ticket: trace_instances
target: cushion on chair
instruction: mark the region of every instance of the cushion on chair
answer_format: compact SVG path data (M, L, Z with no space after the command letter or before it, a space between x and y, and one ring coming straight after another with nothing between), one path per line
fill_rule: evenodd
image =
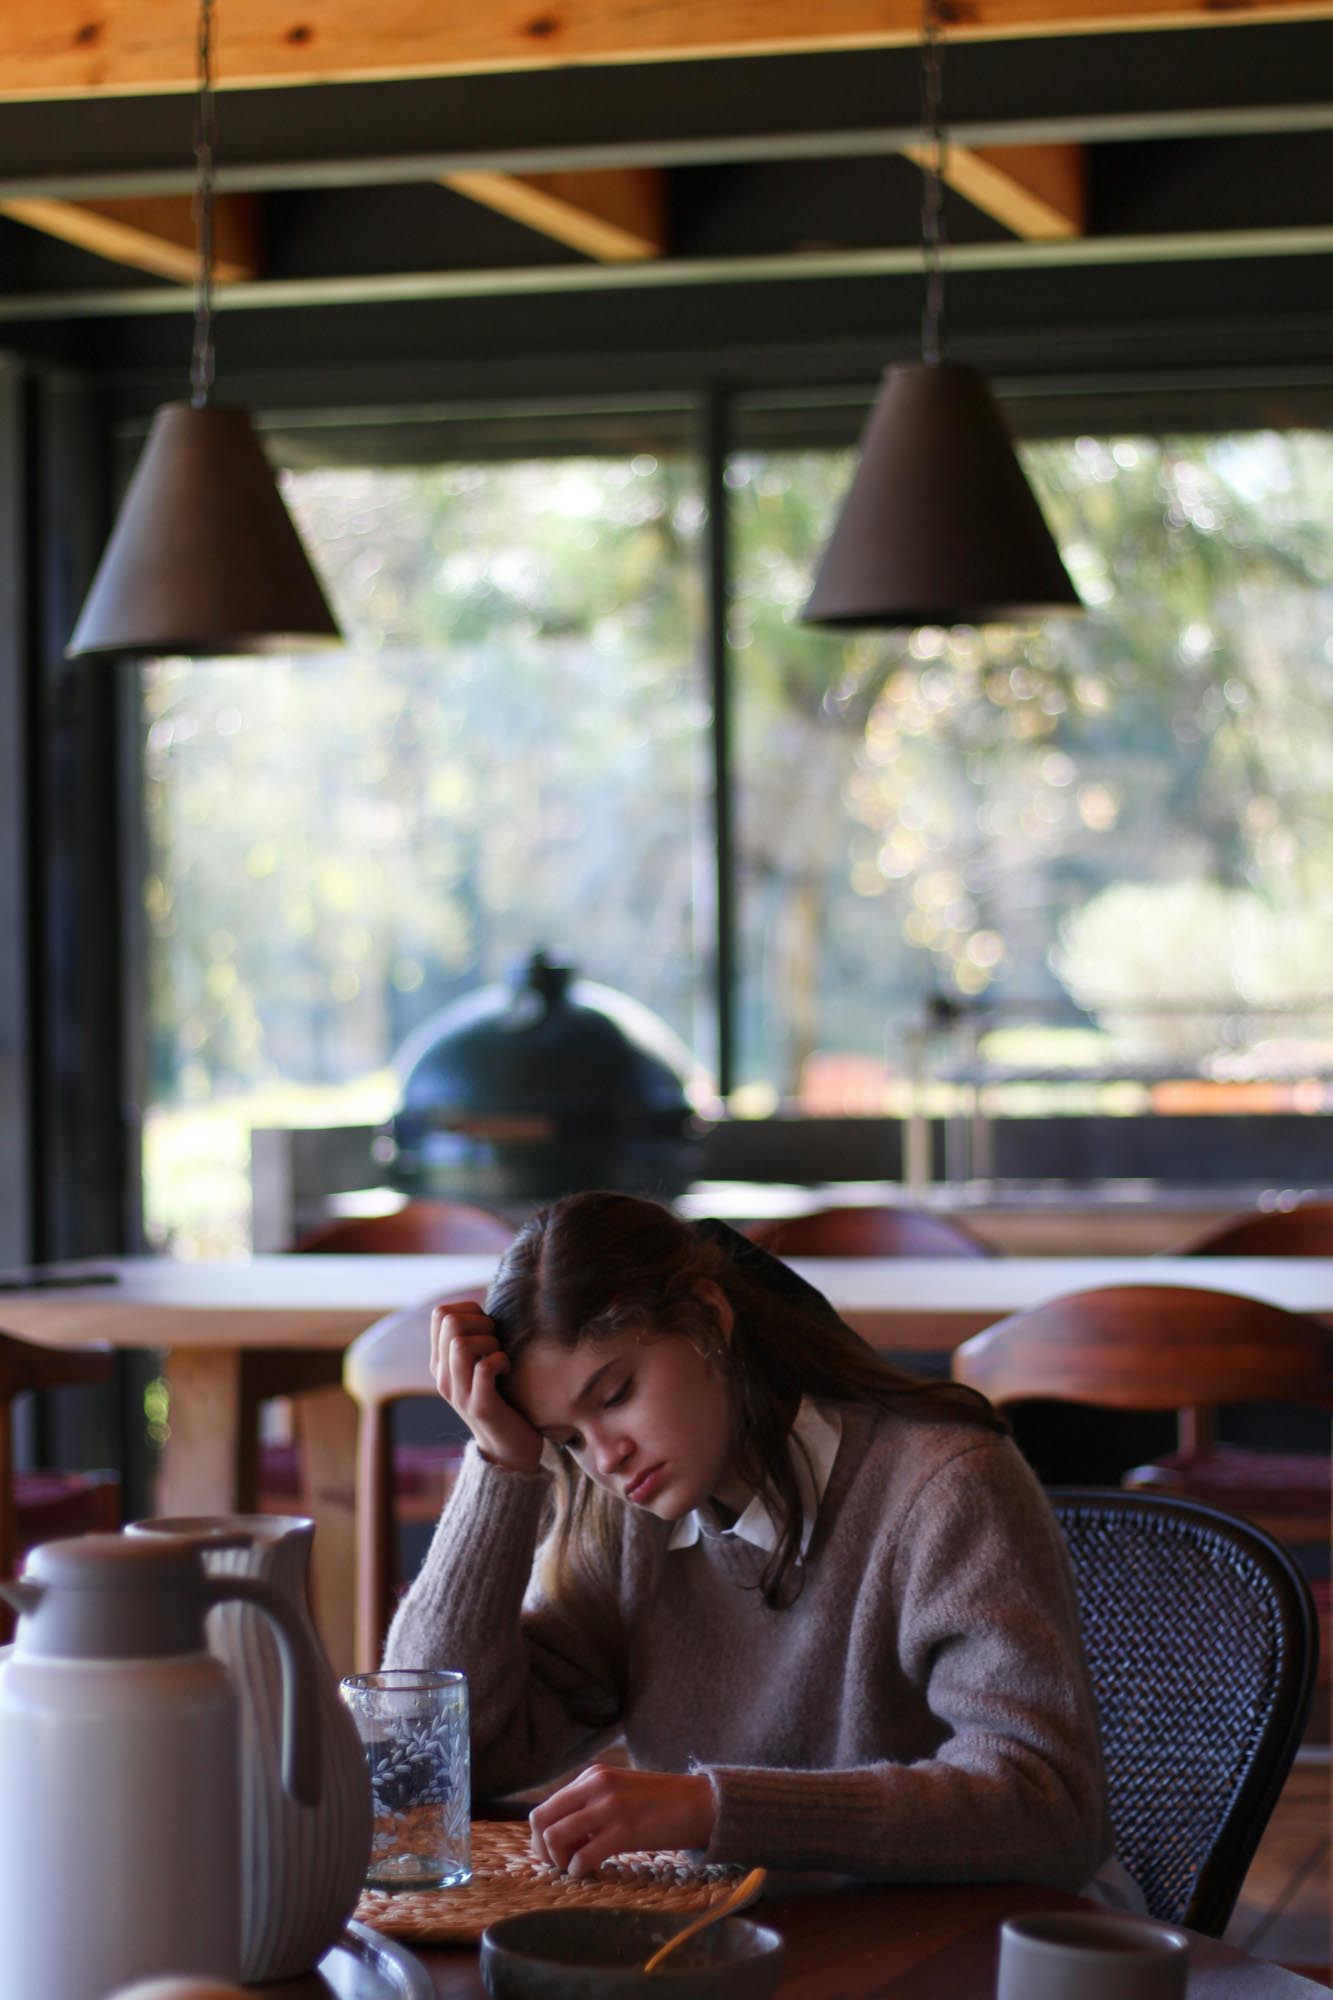
M70 1473L50 1472L25 1472L15 1475L14 1494L17 1535L20 1551L25 1552L44 1541L94 1532L114 1532L120 1525L120 1486L113 1472Z
M396 1502L408 1502L445 1496L461 1463L464 1446L456 1442L395 1445L393 1489ZM260 1511L272 1511L272 1501L282 1499L300 1500L300 1453L297 1445L273 1443L261 1447L259 1485L263 1500L269 1504Z
M1321 1539L1327 1537L1333 1505L1333 1461L1320 1454L1267 1453L1219 1444L1204 1451L1174 1453L1125 1473L1122 1483L1126 1488L1184 1495L1245 1515L1280 1513L1285 1517L1308 1518Z

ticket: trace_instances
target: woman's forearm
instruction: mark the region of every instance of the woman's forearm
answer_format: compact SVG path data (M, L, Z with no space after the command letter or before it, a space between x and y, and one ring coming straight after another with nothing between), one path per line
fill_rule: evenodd
M534 1783L569 1765L609 1724L610 1691L597 1659L546 1610L525 1605L547 1489L546 1475L517 1473L490 1464L470 1445L455 1488L420 1571L393 1619L383 1655L386 1667L449 1667L468 1677L474 1791L495 1794Z
M1106 1857L1093 1773L1087 1800L1080 1803L1053 1770L1023 1756L1013 1760L999 1744L966 1765L939 1758L912 1765L879 1764L848 1770L809 1771L729 1767L708 1769L718 1809L707 1859L796 1870L818 1870L889 1881L1020 1880L1076 1890Z

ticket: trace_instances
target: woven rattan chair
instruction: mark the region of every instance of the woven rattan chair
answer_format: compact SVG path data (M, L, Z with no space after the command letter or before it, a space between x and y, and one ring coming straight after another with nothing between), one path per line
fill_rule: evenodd
M1107 1489L1054 1488L1050 1496L1072 1557L1088 1659L1100 1713L1116 1852L1141 1886L1152 1915L1220 1937L1300 1743L1314 1687L1317 1636L1309 1588L1283 1546L1252 1524L1198 1503Z
M1116 1852L1142 1888L1153 1916L1220 1938L1297 1751L1315 1684L1317 1637L1309 1587L1280 1541L1219 1508L1107 1488L1056 1486L1050 1495L1073 1560L1085 1643L1101 1718Z
M916 1209L886 1205L844 1205L751 1225L743 1231L752 1241L780 1257L840 1257L980 1258L992 1255L990 1250L951 1220Z

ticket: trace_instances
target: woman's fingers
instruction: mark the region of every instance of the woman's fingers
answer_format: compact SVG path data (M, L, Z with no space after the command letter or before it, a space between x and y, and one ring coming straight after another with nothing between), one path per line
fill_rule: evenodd
M476 1392L478 1369L487 1356L497 1351L492 1341L483 1336L472 1337L456 1334L450 1338L446 1355L446 1365L449 1387L446 1391L449 1400L465 1414L470 1407Z
M545 1838L546 1857L552 1865L576 1878L593 1870L612 1854L621 1851L625 1844L608 1825L604 1813L594 1804L570 1814L550 1828Z
M436 1376L451 1333L470 1321L478 1323L480 1330L493 1330L493 1324L478 1302L470 1300L438 1304L432 1309L430 1325L431 1373Z
M557 1855L557 1849L568 1846L568 1842L560 1834L559 1829L575 1814L586 1807L596 1779L600 1776L600 1768L594 1764L534 1808L529 1815L534 1857L563 1868L565 1864Z
M529 1815L534 1855L578 1877L590 1873L613 1854L651 1848L706 1847L712 1836L716 1814L711 1783L706 1775L667 1773L595 1764L538 1806Z
M435 1307L431 1320L431 1362L433 1378L439 1393L466 1423L485 1457L518 1470L535 1470L540 1463L542 1442L525 1417L497 1393L497 1378L510 1370L512 1364L499 1345L492 1320L474 1300Z
M492 1322L475 1300L435 1307L431 1319L431 1373L440 1394L458 1408L458 1395L467 1393L476 1359L483 1353L499 1351Z

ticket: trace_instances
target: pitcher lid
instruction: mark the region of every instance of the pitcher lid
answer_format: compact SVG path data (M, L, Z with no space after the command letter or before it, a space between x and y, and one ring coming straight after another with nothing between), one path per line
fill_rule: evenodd
M20 1583L5 1589L20 1611L15 1647L20 1654L51 1658L117 1660L175 1657L203 1652L208 1589L198 1546L189 1541L96 1534L41 1544L27 1555Z
M22 1573L24 1579L63 1590L130 1591L198 1585L200 1573L197 1549L185 1539L151 1538L138 1539L111 1533L100 1533L42 1543L27 1554Z

